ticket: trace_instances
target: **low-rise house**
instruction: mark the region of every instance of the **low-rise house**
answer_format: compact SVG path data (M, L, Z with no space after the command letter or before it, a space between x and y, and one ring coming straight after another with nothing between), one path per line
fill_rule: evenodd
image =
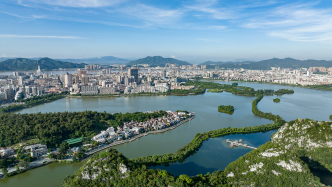
M1 157L8 157L15 154L14 150L10 148L0 148L0 153Z
M25 152L30 151L31 157L37 158L45 154L47 154L48 150L47 151L47 146L45 145L39 144L35 144L33 145L25 146L23 149Z

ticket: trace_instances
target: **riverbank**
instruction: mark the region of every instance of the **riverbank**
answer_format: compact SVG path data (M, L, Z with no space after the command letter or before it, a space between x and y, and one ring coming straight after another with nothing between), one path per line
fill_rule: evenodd
M184 120L179 122L177 125L171 126L167 128L159 130L151 131L144 133L138 135L131 138L125 140L119 141L109 144L97 149L90 152L86 152L85 154L89 156L90 156L105 149L115 146L131 142L144 136L146 136L150 134L153 134L165 132L171 130L172 130L178 127L184 123L185 123L195 118L195 116L191 116L193 117L188 117L188 118ZM85 160L88 157L84 157Z
M199 80L212 81L218 81L229 82L229 81L233 82L237 82L254 83L268 84L277 85L286 86L297 87L310 89L321 90L328 91L332 91L332 84L318 85L310 85L306 86L298 85L283 83L277 83L261 81L251 81L235 80L215 79L197 79Z

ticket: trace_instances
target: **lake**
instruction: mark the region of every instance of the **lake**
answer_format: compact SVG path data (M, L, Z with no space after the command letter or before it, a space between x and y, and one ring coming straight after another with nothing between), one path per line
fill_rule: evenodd
M257 126L269 123L272 123L272 121L258 117L252 114L251 109L251 103L256 97L238 96L226 92L221 93L206 93L202 95L176 96L146 96L124 97L82 98L67 98L48 103L19 111L18 113L24 113L78 111L92 110L93 111L113 113L121 112L124 113L128 112L164 110L186 110L192 112L197 112L196 118L171 131L163 133L146 136L132 142L114 147L128 158L132 158L156 154L173 153L189 143L197 133L200 133L227 127L236 127ZM287 121L299 118L308 118L327 121L332 113L330 109L332 102L331 92L307 89L295 87L256 83L239 83L240 86L248 86L257 89L272 89L276 90L284 88L288 89L292 89L296 92L291 95L278 96L281 100L279 104L272 101L277 96L265 96L258 105L259 110L280 115ZM251 149L237 148L231 149L224 145L226 139L242 139L254 146L258 146L270 140L270 132L246 135L230 135L225 137L215 138L205 142L198 152L194 155L186 159L182 164L188 164L181 169L181 173L190 174L212 172L216 169L222 169L226 167L228 163L235 160L249 151ZM9 187L28 186L42 186L46 183L51 187L60 186L65 176L72 174L80 167L81 163L76 164L53 164L32 170L16 176L0 180L0 186ZM217 111L218 105L234 105L235 111L233 115L224 114ZM176 163L174 166L170 165L169 171L176 175L180 173L176 173ZM233 82L219 82L230 84Z

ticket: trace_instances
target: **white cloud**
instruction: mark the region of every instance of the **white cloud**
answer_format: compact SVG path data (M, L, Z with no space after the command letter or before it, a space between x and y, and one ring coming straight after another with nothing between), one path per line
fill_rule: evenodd
M300 4L296 5L291 5L278 7L270 13L263 17L259 18L255 18L251 20L247 23L242 26L249 28L263 29L270 36L282 38L294 41L312 42L316 41L323 42L332 42L332 9L320 9L312 7L315 4Z
M176 56L172 55L171 54L171 58L176 58Z
M119 11L128 15L142 20L149 24L152 24L150 23L161 25L170 24L177 20L182 16L183 12L180 10L172 9L174 10L168 9L162 9L151 6L143 5L145 4L137 4L137 5L120 9Z
M5 54L2 54L0 57L9 57Z
M53 5L67 7L75 7L90 8L103 7L115 5L119 3L125 1L123 0L29 0L36 3L39 3Z
M0 37L11 38L51 38L66 39L81 39L80 37L72 36L53 36L37 35L16 35L4 34L0 34Z

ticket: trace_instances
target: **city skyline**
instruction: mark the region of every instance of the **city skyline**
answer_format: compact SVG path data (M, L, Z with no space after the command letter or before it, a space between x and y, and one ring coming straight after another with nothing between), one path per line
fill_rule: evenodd
M52 1L28 0L12 0L7 2L0 2L0 18L3 28L0 34L0 57L39 57L62 58L82 58L106 56L113 56L126 59L136 59L148 56L156 56L171 57L193 63L197 63L206 61L259 60L290 57L303 60L308 59L317 59L332 60L331 54L332 28L328 21L332 18L331 1L294 1L290 3L279 1L259 1L245 0L234 2L227 1L207 0L154 2L145 0L135 1L77 0L56 0Z

